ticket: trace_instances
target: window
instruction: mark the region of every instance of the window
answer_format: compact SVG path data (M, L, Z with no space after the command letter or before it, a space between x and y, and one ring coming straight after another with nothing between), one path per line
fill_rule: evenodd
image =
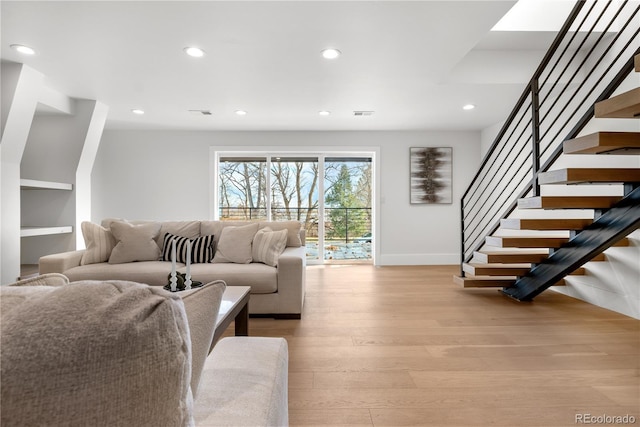
M267 158L236 158L228 157L219 159L219 173L218 177L219 189L219 218L223 220L240 220L267 219L267 190L266 185L267 179L266 174Z
M214 157L214 172L217 183L217 194L214 198L214 213L219 220L295 220L301 222L306 234L307 259L311 262L349 262L355 260L371 262L372 258L373 230L373 212L372 205L373 195L372 156L332 156L328 153L323 155L289 154L261 154L254 152L228 154L218 152Z

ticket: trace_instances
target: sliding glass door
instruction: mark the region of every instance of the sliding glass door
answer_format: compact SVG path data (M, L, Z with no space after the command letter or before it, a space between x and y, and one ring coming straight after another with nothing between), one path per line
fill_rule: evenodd
M370 157L339 157L328 154L316 155L269 154L265 155L219 155L216 163L218 190L216 201L217 217L222 220L295 220L301 222L306 234L307 259L310 264L326 262L370 262L372 258L372 163Z
M372 193L371 180L371 158L339 157L326 157L324 164L324 254L324 261L364 260L371 260L372 222L371 197Z

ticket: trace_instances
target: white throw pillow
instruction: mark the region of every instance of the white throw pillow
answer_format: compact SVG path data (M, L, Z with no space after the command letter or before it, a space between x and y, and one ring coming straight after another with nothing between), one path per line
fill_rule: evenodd
M213 261L213 263L232 263L247 264L252 262L252 241L258 229L258 223L242 226L228 226L223 228L220 236Z
M273 231L270 227L265 227L257 232L253 240L252 253L253 261L263 263L271 266L276 267L278 262L278 258L285 248L287 244L288 230L284 229L277 231Z
M98 263L107 262L116 243L114 236L110 230L97 224L92 223L88 221L81 222L81 228L85 243L86 249L82 256L80 265L84 265Z
M124 222L113 222L111 225L111 230L117 242L112 252L108 262L112 264L140 261L145 261L158 260L160 255L160 249L155 241L160 231L161 223L151 223L136 225Z

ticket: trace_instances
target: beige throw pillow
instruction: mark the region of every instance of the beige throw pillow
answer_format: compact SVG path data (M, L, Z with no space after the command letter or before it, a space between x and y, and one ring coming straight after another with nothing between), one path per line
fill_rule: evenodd
M252 253L253 261L263 263L271 266L276 267L278 262L278 258L285 248L287 244L288 230L284 229L277 231L273 231L270 227L265 227L257 232L253 240Z
M259 229L264 229L262 228L269 227L274 231L278 231L284 229L288 231L287 243L286 247L298 247L302 246L302 240L301 242L300 232L302 228L302 223L298 221L292 220L286 221L265 221L259 223Z
M180 296L165 291L158 287L129 282L113 281L106 282L84 281L58 287L36 286L2 286L0 302L1 308L2 407L1 422L2 426L192 426L191 359L191 342L187 316Z
M213 261L213 263L232 263L247 264L252 262L252 242L258 228L258 223L242 226L230 226L226 227L222 230Z
M117 242L109 258L109 263L114 264L138 261L145 261L158 260L160 255L160 249L155 241L160 231L160 223L151 223L136 225L124 222L113 222L111 225L111 230Z
M80 265L84 265L98 263L107 262L116 243L114 236L110 230L97 224L92 223L88 221L81 222L81 228L85 243L86 249L82 256Z

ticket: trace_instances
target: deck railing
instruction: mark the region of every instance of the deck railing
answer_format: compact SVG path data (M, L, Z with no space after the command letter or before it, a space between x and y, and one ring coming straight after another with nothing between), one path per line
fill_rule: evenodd
M610 97L633 69L633 56L640 52L640 7L636 1L614 1L593 0L578 1L485 156L477 173L461 199L461 263L472 259L473 252L481 247L485 237L498 229L500 219L509 215L516 207L518 199L529 194L539 196L538 174L547 170L562 154L562 141L578 136L593 116L593 107L596 102Z
M325 240L335 242L343 241L346 243L351 242L355 239L360 239L368 233L371 233L371 226L372 212L371 208L324 208L324 218ZM300 221L303 225L308 239L318 238L319 213L317 208L272 208L270 219L275 221L294 220ZM267 220L267 208L220 207L218 217L222 220Z

